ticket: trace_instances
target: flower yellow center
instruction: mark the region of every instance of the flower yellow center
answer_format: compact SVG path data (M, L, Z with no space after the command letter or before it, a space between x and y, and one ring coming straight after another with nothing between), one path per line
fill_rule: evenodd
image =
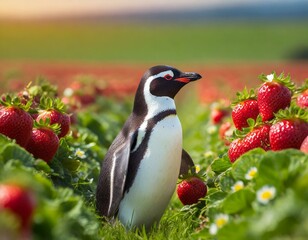
M195 165L196 174L197 173L201 170L201 169L200 165Z
M238 191L242 189L243 189L243 185L241 184L235 184L234 187L234 191Z
M272 198L273 194L272 196L272 192L268 191L264 191L261 195L262 200L263 199L267 199L265 200Z
M76 156L80 157L81 158L85 156L85 155L84 151L83 151L79 149L76 151Z
M215 222L217 226L219 228L220 228L226 224L227 222L228 221L224 218L218 218L218 220L217 218Z
M248 175L253 178L253 176L254 178L257 172L256 169L253 169L249 171Z

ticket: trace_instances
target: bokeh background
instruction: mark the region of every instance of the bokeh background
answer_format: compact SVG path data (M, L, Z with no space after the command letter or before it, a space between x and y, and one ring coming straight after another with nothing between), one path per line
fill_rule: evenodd
M199 71L205 78L195 85L203 102L210 102L221 98L235 96L235 92L245 87L255 87L260 73L282 72L289 73L295 82L303 82L308 75L308 0L237 0L233 1L215 0L206 1L200 0L150 0L146 1L134 0L109 0L72 0L68 1L54 0L0 0L0 79L2 83L2 92L19 87L41 75L58 84L61 89L79 79L98 84L110 94L124 94L133 92L143 73L147 68L157 64L173 65L184 71Z

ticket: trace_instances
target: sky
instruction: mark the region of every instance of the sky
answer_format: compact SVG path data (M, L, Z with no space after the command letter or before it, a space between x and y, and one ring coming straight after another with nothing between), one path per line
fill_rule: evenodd
M206 8L228 5L241 4L248 4L264 2L291 2L295 0L0 0L0 18L17 18L21 19L30 18L55 17L59 16L74 15L97 13L113 13L147 11L160 10L164 11L182 9L191 9L203 7ZM304 2L308 0L300 0Z

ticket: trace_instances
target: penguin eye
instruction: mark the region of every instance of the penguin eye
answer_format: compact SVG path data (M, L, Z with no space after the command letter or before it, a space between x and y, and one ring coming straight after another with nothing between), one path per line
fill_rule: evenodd
M167 80L171 80L172 78L173 77L169 74L168 74L163 77Z

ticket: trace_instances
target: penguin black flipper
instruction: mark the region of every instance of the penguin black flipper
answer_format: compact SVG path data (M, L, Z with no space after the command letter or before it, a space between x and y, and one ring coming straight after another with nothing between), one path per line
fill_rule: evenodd
M193 161L189 154L183 149L182 150L182 155L180 171L179 176L187 174L189 171L190 170L194 171L193 167L195 166Z
M96 192L96 206L97 210L102 216L111 217L115 216L118 210L119 205L121 200L123 196L126 179L129 160L130 155L130 151L136 141L137 134L134 132L128 132L125 126L115 139L108 150L108 151L102 164Z

